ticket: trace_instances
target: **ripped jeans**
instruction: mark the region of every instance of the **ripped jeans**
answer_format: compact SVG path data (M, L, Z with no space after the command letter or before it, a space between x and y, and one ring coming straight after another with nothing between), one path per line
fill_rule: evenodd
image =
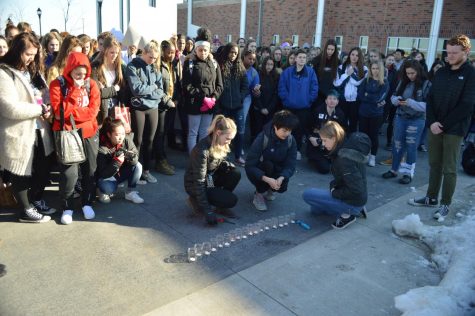
M394 131L392 151L393 160L392 165L392 171L399 172L402 174L407 174L413 177L417 155L417 149L423 130L425 127L425 118L412 119L408 119L397 115L395 118L394 127ZM406 152L406 162L402 164L400 162Z

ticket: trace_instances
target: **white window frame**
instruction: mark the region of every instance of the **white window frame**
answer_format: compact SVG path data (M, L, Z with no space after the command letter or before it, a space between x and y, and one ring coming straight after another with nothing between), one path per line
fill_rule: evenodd
M359 46L363 53L366 54L368 50L369 38L369 36L360 36L359 42ZM364 45L362 44L364 39L366 39L366 45Z
M280 44L280 35L278 34L274 34L272 37L272 43L275 45Z
M293 47L297 47L299 46L298 42L299 44L299 35L294 34L293 36L292 34L292 39Z
M339 52L342 52L343 42L343 36L341 35L336 35L338 36L334 36L336 37L334 38L337 44L337 48Z
M231 43L232 41L232 34L227 34L225 37L226 43Z

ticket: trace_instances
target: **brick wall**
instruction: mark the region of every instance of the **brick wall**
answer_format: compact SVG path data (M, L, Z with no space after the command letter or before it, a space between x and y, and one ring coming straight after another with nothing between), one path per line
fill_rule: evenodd
M382 1L368 0L349 1L345 0L327 0L325 4L323 34L322 44L328 39L338 35L343 35L343 50L347 51L352 47L358 45L360 36L369 36L368 48L375 47L385 51L388 36L421 37L429 37L434 0L404 0L400 1L386 0ZM281 42L295 34L299 34L299 46L306 42L312 43L315 31L318 0L264 0L262 39L263 44L270 44L273 34L279 34ZM225 34L232 34L234 42L239 36L240 16L240 0L224 0L194 4L194 12L193 23L197 25L206 26L224 42ZM451 0L444 2L442 21L440 31L440 37L449 37L457 33L467 34L471 38L475 38L475 0ZM246 38L252 36L257 39L258 27L259 0L247 0ZM187 5L178 5L178 32L186 32L186 18Z

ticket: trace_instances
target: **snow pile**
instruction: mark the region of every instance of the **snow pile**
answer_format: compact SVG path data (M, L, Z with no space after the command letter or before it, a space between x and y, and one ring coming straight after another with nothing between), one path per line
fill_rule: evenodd
M407 216L402 220L396 220L392 222L394 232L401 236L417 237L427 244L433 250L432 259L444 276L438 286L427 286L410 290L405 294L395 297L395 306L405 315L429 316L474 315L475 311L475 216L472 208L472 214L466 217L462 223L451 227L439 226L428 226L421 223L418 215L412 214Z

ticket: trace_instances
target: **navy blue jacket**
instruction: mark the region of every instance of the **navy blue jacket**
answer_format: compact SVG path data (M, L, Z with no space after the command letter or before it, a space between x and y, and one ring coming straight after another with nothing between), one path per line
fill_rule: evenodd
M273 125L270 123L265 126L263 131L258 135L252 144L248 152L245 169L249 179L249 174L254 175L257 179L261 179L266 174L257 166L263 161L271 161L274 165L275 171L286 179L288 179L295 173L297 149L295 140L291 134L287 137L291 137L290 146L289 145L289 139L281 140L276 136ZM268 139L266 148L264 148L264 134Z
M389 87L388 81L385 79L383 85L380 85L379 82L371 78L368 80L364 80L358 88L358 99L360 102L359 115L363 117L375 117L382 116L384 111L384 106L377 104L385 100Z
M278 94L282 101L285 109L301 109L310 108L311 104L315 101L318 95L318 80L313 68L305 65L301 75L297 74L296 66L292 66L284 70L280 77L278 89Z

